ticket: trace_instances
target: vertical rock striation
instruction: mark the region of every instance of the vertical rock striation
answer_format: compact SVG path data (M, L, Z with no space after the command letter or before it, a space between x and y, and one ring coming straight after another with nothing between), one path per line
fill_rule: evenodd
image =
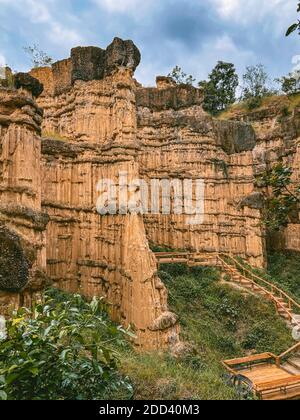
M21 304L29 304L33 295L42 290L47 282L47 278L45 274L46 266L45 230L48 218L41 210L41 143L40 139L42 116L42 111L37 107L34 97L39 95L42 91L42 86L38 81L27 74L20 73L14 76L14 87L0 89L0 312L6 312L9 306L15 307Z

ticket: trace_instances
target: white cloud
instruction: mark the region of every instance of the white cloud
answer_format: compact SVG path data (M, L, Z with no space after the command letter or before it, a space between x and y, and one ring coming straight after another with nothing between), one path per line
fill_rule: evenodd
M214 48L217 50L229 52L233 52L237 51L237 48L234 42L231 37L227 34L224 34L224 35L220 37L216 40Z
M52 19L51 14L47 6L44 1L44 5L41 1L35 0L26 0L24 1L23 2L23 7L25 6L26 11L29 13L30 18L33 23L47 23L51 22Z
M7 65L6 64L6 60L3 54L0 53L0 67L3 66Z
M239 23L245 24L255 20L257 22L270 16L273 18L274 27L288 20L291 16L296 15L296 4L295 0L219 0L210 0L210 1L216 9L220 16L225 19L235 20Z
M239 0L213 0L213 1L216 5L218 11L221 16L226 17L232 16L239 8L241 4L241 1Z
M67 15L63 13L62 6L58 0L21 0L12 2L9 0L0 0L0 4L6 5L6 9L10 8L12 9L11 14L16 14L22 16L24 20L30 22L33 26L30 31L34 33L34 26L43 25L42 33L51 43L70 48L84 41L80 34L80 30L77 25L76 30L68 26L68 21L72 20L72 15ZM62 10L60 14L56 12ZM40 32L39 39L41 36Z
M161 0L92 0L96 5L110 13L117 13L130 14L132 18L137 18L146 13L146 11L153 9L161 5Z
M104 7L110 11L115 12L124 12L130 9L134 9L135 8L142 3L141 2L140 0L96 0L96 3Z
M67 45L71 47L72 47L82 42L82 38L81 36L77 31L64 27L60 24L56 22L51 22L50 24L51 30L49 34L49 37L54 43Z

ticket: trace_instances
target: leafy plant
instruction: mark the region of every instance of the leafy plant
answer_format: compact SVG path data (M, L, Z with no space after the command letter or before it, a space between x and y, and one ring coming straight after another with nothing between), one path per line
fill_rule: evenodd
M297 30L298 30L299 34L300 32L300 20L298 20L298 22L291 25L288 29L286 33L286 36L289 36L290 35ZM298 14L300 11L300 2L298 2L297 11Z
M32 310L23 308L15 312L11 320L7 324L7 331L8 337L0 343L0 398L15 400L77 400L84 399L91 400L111 397L115 392L131 394L132 390L129 382L118 373L118 356L111 346L124 344L124 338L131 333L108 322L105 308L101 301L95 298L89 303L78 295L62 295L55 291L48 291L45 296L45 302L34 306Z
M287 226L289 221L289 217L294 209L296 208L299 203L300 197L300 186L291 189L292 179L291 181L292 173L291 168L285 166L280 162L271 169L266 171L262 175L258 177L258 186L270 188L272 193L265 199L264 214L264 221L266 225L271 231L275 231Z
M168 77L172 78L175 83L177 84L181 84L194 85L192 84L196 81L195 80L192 75L187 75L182 69L182 68L177 65L168 75Z
M41 50L40 49L38 45L34 44L33 46L23 47L23 49L29 56L31 60L32 64L34 68L43 67L48 67L52 65L53 64L53 60L48 54Z
M236 99L236 91L239 81L234 64L221 61L220 60L210 74L208 81L201 81L198 85L204 89L204 101L203 108L214 116L227 109L229 105L233 104Z

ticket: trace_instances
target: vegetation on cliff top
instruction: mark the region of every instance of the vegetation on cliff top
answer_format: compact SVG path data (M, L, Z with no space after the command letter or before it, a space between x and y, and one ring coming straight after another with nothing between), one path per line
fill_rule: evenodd
M235 104L231 106L224 112L219 115L219 118L222 119L228 120L237 118L240 115L246 114L251 116L251 113L255 113L260 111L266 108L274 108L278 109L279 115L281 110L283 114L288 115L292 113L294 109L300 106L300 92L292 95L272 95L262 98L260 105L257 108L250 110L249 109L247 101L243 101Z

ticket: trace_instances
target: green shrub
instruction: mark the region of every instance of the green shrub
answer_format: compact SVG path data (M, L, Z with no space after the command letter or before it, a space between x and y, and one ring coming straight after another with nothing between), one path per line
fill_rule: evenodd
M124 338L129 332L117 327L108 321L104 305L98 299L93 299L91 303L86 302L83 298L77 295L60 295L55 291L50 291L45 294L45 303L34 306L32 310L24 309L18 310L7 324L7 338L0 343L0 398L14 400L73 400L84 399L88 400L109 398L117 392L131 393L131 387L127 380L121 377L118 371L118 358L116 352L111 348L111 343L118 345L124 344Z

